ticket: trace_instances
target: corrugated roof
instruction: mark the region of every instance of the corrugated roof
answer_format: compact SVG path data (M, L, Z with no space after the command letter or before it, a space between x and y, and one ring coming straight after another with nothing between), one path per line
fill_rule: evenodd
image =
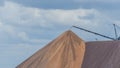
M82 66L82 68L120 68L120 41L101 41L97 42L90 42L86 43L86 50Z

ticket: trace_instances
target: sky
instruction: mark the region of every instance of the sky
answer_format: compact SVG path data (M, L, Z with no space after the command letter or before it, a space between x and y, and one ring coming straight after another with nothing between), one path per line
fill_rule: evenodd
M119 5L120 1L118 0L0 0L0 68L14 68L34 53L43 47L51 41L57 37L62 33L70 29L80 37L86 42L91 41L96 41L97 38L99 40L97 41L110 40L105 38L79 30L80 29L71 28L72 25L78 26L83 28L88 29L92 31L97 32L101 34L115 38L115 36L113 26L112 24L116 24L118 26L116 26L118 33L118 37L119 35L120 27L120 8L119 10L120 3Z

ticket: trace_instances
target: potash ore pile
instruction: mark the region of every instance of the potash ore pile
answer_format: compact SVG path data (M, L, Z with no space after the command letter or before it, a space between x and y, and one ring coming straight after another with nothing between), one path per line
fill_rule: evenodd
M76 34L69 30L65 32L58 37L43 48L38 51L22 63L15 68L120 68L120 41L108 41L90 42L84 43L84 41L76 35Z

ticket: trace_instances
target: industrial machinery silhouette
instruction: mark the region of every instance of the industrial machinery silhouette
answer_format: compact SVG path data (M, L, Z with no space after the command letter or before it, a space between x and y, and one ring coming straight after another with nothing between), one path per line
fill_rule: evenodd
M88 30L77 26L71 26L73 27L87 32L100 36L108 39L115 40L120 40L120 35L119 38L117 32L116 27L120 27L115 24L113 24L115 33L115 37L117 38L113 38L99 33Z

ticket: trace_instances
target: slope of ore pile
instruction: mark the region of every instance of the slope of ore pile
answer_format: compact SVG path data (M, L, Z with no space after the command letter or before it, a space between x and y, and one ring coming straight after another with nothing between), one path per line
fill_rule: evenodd
M45 47L41 49L29 58L22 63L15 68L81 68L82 63L84 55L85 49L85 44L83 40L81 39L75 34L73 32L69 30L70 31L67 31L51 42L46 46Z

